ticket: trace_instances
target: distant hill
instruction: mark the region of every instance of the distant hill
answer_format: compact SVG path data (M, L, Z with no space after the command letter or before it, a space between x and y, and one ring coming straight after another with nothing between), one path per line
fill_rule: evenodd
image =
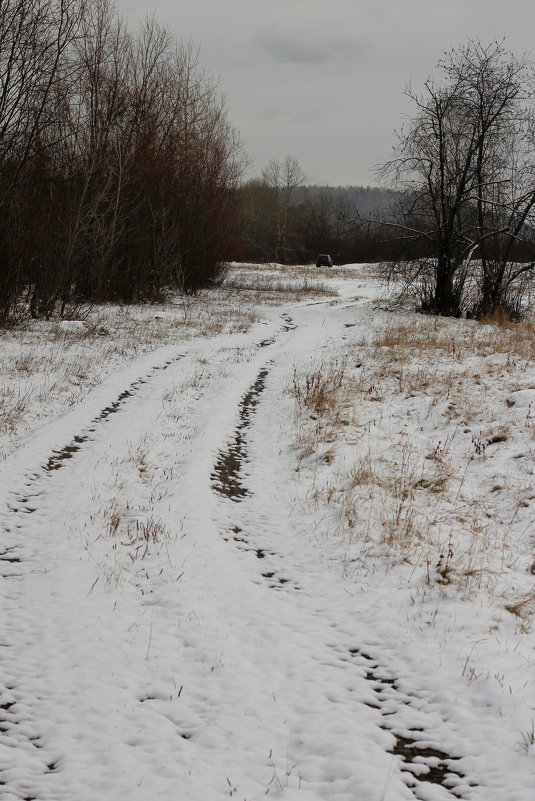
M383 214L395 201L399 193L389 189L366 186L332 186L311 185L300 187L299 191L306 193L312 196L330 194L335 200L345 200L356 208L361 216L365 217L374 216L379 213Z

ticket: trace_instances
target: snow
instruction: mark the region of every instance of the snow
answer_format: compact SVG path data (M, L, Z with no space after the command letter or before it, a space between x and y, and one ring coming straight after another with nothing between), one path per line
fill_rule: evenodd
M228 798L250 801L268 796L305 801L383 801L464 799L527 801L533 797L535 753L530 733L535 715L535 640L531 620L534 545L533 431L530 414L535 374L534 361L500 351L476 323L449 320L436 334L457 349L405 359L401 340L388 344L393 328L427 329L423 318L385 311L376 300L380 287L363 265L314 277L339 294L293 299L223 298L224 289L189 309L186 327L182 305L133 311L125 329L124 311L108 309L90 337L86 326L63 326L63 340L47 341L47 326L3 335L5 365L32 352L32 368L26 373L5 368L5 397L58 381L55 395L30 392L24 413L7 427L2 440L0 584L0 794L7 799L50 801L178 798L193 801ZM345 370L336 413L314 414L296 403L294 382L320 368L326 374L339 363ZM230 498L216 467L238 437L241 459L233 478L244 492ZM233 266L232 280L280 278L280 269ZM86 364L75 389L64 355L69 364ZM418 741L413 753L402 749L403 739ZM443 778L426 782L430 766ZM48 361L48 378L37 368Z

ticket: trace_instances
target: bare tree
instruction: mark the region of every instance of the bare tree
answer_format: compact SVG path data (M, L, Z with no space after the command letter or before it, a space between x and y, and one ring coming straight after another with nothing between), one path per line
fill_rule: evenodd
M262 171L262 176L265 182L276 194L276 205L275 209L276 219L276 240L274 256L276 261L285 261L288 247L288 233L291 210L296 189L304 183L306 177L295 156L287 156L282 160L272 159Z
M394 180L405 191L404 218L397 228L407 243L426 240L432 259L418 266L422 308L441 314L457 316L464 312L476 314L488 313L504 302L504 294L518 276L534 268L533 259L521 268L512 264L522 241L529 250L530 228L535 197L535 159L529 142L531 117L526 108L526 101L531 100L532 79L530 66L525 59L518 60L499 43L484 47L479 41L469 41L465 46L451 51L439 65L443 81L428 80L421 95L408 90L408 96L416 107L415 113L399 136L396 157L382 168L383 175Z
M48 98L57 80L65 51L70 47L76 37L84 10L83 0L3 0L0 4L0 163L5 164L6 158L13 166L11 180L3 184L0 196L0 205L9 195L10 189L29 158L36 137L52 122L46 114Z
M84 9L84 0L1 0L0 5L0 316L6 316L23 282L23 271L20 258L13 254L9 242L21 222L21 206L16 194L42 138L54 127L55 121L50 115L50 97L60 79L65 55L77 37Z

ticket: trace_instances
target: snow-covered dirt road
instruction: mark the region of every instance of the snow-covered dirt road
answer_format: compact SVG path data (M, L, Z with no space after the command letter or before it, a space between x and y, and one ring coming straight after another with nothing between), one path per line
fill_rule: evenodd
M21 441L0 467L2 514L0 558L0 795L8 801L151 801L156 798L202 801L230 798L251 801L267 796L308 801L445 801L456 798L490 801L529 801L533 796L535 757L526 731L535 713L533 636L516 632L506 611L502 628L489 635L489 611L466 598L448 604L444 587L426 590L386 567L354 570L347 540L329 528L330 510L310 501L318 474L297 469L296 410L291 388L294 365L311 365L360 339L388 314L372 308L368 285L345 283L338 298L275 308L248 331L161 348L137 359L104 381L69 412L50 420ZM468 650L495 638L488 654L503 661L488 668L506 679L479 681L462 664Z

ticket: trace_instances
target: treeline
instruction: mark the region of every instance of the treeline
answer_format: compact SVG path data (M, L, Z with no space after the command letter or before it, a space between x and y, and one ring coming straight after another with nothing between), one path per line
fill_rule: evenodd
M293 156L279 162L270 162L270 170L264 170L263 177L249 180L240 189L241 228L233 246L233 258L243 261L300 264L313 262L319 253L329 253L336 263L358 263L385 262L392 276L406 275L411 290L423 288L436 263L440 234L429 218L429 209L434 207L410 188L394 189L355 186L341 187L304 185L304 177ZM469 249L470 259L477 260L479 255L498 264L504 253L504 237L508 235L506 256L510 264L532 265L535 251L535 228L527 216L513 235L508 234L508 223L497 235L482 237L483 247ZM479 209L472 197L463 206L464 220L475 220ZM530 267L521 266L522 272L529 272Z
M287 263L308 263L314 261L318 253L330 253L336 263L383 261L394 258L399 246L392 238L391 230L377 220L388 220L398 199L397 192L373 187L356 187L304 186L305 177L294 157L288 157L282 161L272 160L263 171L262 177L247 181L240 190L241 208L241 235L236 244L235 259L242 260Z
M148 19L136 33L129 31L108 0L0 0L0 319L8 319L23 296L33 316L48 316L55 310L64 313L71 304L103 300L126 301L155 298L170 286L191 293L217 279L227 258L237 217L237 192L243 166L240 140L228 121L226 109L213 80L200 68L194 46L180 44L153 19Z

